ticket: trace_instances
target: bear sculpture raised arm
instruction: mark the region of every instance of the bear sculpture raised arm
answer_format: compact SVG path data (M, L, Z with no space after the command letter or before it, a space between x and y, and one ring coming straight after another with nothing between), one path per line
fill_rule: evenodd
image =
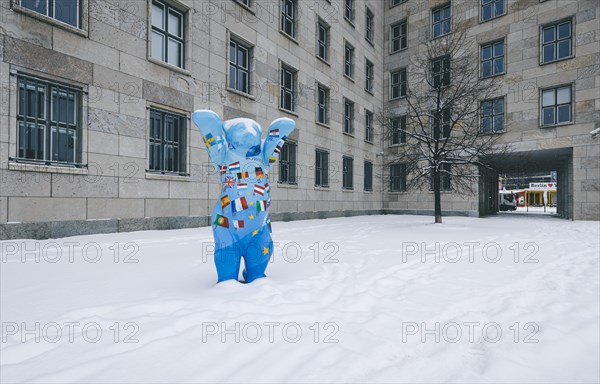
M198 110L192 114L192 120L201 133L212 163L220 176L221 186L221 193L212 213L212 223L215 246L214 258L219 282L233 279L237 281L242 257L244 258L245 268L243 276L246 283L265 276L265 270L273 251L269 213L270 199L269 173L271 164L276 162L287 137L295 128L295 122L287 118L280 118L273 121L269 127L266 138L262 139L262 128L253 119L239 118L223 121L215 112L208 110Z

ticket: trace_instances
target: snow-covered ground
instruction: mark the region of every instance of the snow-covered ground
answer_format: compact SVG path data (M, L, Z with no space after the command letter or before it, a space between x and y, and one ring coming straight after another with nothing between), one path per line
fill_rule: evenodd
M431 217L391 215L273 223L276 254L267 271L269 277L247 285L232 281L215 286L216 276L210 255L211 228L87 236L45 241L2 241L0 382L217 382L600 382L599 283L600 222L566 221L546 216L504 215L485 219L444 217L444 224L434 225Z

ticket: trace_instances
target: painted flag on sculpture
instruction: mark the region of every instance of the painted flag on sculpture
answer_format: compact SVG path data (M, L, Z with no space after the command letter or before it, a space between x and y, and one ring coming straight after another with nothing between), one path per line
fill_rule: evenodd
M221 136L217 136L216 142L217 146L217 149L220 150L222 149L224 142L223 137Z
M254 193L259 195L264 196L265 190L265 188L259 185L255 185L254 188Z
M236 162L231 164L230 164L228 168L231 173L235 173L240 171L241 170L240 166L240 162Z
M220 172L221 176L222 175L226 174L228 167L225 165L221 165L219 166Z
M212 134L213 133L209 133L205 136L204 137L204 142L207 147L210 148L212 144L215 140L215 139Z
M248 209L248 204L245 197L241 197L241 198L235 200L231 202L232 210L233 213L238 212L243 210Z
M277 160L277 158L273 156L272 155L269 159L269 163L275 163Z
M255 170L256 177L260 179L260 178L264 178L265 176L261 167L256 167Z
M212 224L219 226L226 227L224 228L229 228L229 222L227 217L217 214L216 217L215 222Z
M242 220L233 220L233 225L235 229L245 228L244 227L244 221Z
M249 178L249 173L247 172L238 172L237 174L237 178L241 180L241 179L248 178Z
M265 191L266 193L270 193L270 187L268 183L266 184L265 185Z
M222 197L221 198L221 204L223 209L228 206L231 202L228 196L226 195Z
M225 182L224 181L224 186L227 188L232 188L236 183L235 177L227 176Z
M271 131L269 133L269 138L279 138L279 129L275 129Z
M263 200L258 200L257 203L256 208L257 206L257 212L262 212L266 211L267 207L267 201Z
M247 184L245 183L238 183L237 186L238 194L245 192L247 189Z

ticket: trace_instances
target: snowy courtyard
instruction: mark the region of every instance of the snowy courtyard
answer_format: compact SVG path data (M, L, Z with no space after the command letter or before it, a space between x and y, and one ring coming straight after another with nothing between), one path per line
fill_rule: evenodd
M600 382L599 252L600 222L570 221L547 216L502 215L490 218L445 217L443 224L432 224L432 217L388 215L273 223L274 256L267 270L268 277L246 285L232 280L218 285L212 258L212 228L110 234L38 241L1 241L1 313L0 376L1 382L145 382Z

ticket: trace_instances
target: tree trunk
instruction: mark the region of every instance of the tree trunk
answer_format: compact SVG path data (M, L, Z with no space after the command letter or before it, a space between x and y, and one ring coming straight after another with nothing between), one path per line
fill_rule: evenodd
M441 176L440 171L434 170L434 207L435 223L442 223L441 197Z

